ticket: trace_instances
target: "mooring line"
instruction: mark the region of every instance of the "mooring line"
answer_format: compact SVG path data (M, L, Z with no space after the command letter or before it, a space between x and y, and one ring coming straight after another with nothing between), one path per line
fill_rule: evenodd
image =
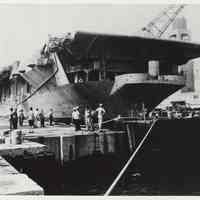
M146 139L151 131L153 127L157 121L156 119L155 122L154 120L151 126L142 140L138 146L129 159L123 168L118 175L109 188L104 195L105 196L111 195L110 194L120 179L130 164L143 144Z

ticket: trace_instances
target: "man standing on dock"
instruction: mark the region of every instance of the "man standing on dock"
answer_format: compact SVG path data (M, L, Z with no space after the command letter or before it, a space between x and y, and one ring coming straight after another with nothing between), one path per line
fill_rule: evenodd
M13 108L10 108L9 121L10 126L10 130L14 129L13 128Z
M86 106L85 111L84 118L85 116L85 122L87 132L89 130L91 130L91 112L88 106Z
M79 131L80 129L80 113L78 109L80 108L78 107L74 107L76 108L73 108L72 116L72 120L75 127L75 131Z
M23 124L25 117L23 111L23 110L22 108L19 112L19 124L22 128Z
M54 118L53 113L53 109L50 109L49 118L49 122L50 126L53 126L53 122Z
M13 129L17 129L18 125L18 118L17 109L16 107L13 113Z
M106 111L105 110L103 107L103 104L99 104L99 106L96 110L96 111L98 114L98 126L100 131L102 127L103 118L103 114L104 115Z
M35 123L35 127L38 128L39 126L39 119L40 121L39 114L39 109L37 107L34 113Z
M30 107L30 110L28 114L28 118L29 126L32 128L34 128L34 116L33 109L34 108Z
M45 127L44 121L45 122L44 110L42 108L39 114L40 123L40 127Z

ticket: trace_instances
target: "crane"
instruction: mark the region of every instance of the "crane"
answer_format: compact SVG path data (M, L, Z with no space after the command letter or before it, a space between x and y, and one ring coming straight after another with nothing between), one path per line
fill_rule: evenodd
M166 8L157 16L152 20L144 27L142 29L142 34L147 35L145 36L151 37L160 38L170 25L175 19L179 13L183 10L186 5L184 4L171 4Z
M139 33L140 35L148 37L157 38L161 38L170 25L172 24L179 13L183 10L186 5L184 4L171 4L166 8L152 20L144 27L143 27ZM152 77L157 77L157 76L159 73L159 61L158 61L153 60L149 61L149 75Z

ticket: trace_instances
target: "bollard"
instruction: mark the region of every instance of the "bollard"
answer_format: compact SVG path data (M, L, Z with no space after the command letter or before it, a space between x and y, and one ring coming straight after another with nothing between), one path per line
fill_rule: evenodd
M3 132L3 135L5 144L11 144L10 132L11 131L7 130Z
M15 144L14 145L18 144L22 144L22 131L20 130L13 130L11 133L11 144Z
M10 136L6 136L5 139L5 144L11 144L11 140Z
M23 135L21 130L20 129L17 133L17 137L16 140L17 144L22 144L23 142Z

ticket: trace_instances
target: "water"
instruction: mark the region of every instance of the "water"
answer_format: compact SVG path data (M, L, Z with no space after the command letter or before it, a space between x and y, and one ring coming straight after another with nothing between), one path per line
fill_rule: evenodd
M43 157L35 159L31 157L26 156L25 159L18 157L14 159L6 157L6 159L21 172L25 173L41 186L42 186L45 192L45 195L103 195L109 187L125 163L125 159L121 159L115 155L102 156L104 155L93 155L95 156L82 158L77 161L68 163L62 166L55 161L54 157ZM181 174L168 174L168 172L164 175L157 169L150 171L146 171L137 167L132 165L121 179L112 193L112 195L199 195L200 190L199 186L200 182L200 176L181 176Z
M188 138L188 130L181 122L182 129L177 132L176 137L173 134L173 141L171 137L167 137L167 133L162 135L162 139L157 137L160 133L154 136L154 138L149 137L146 143L136 156L134 161L130 166L112 193L112 195L200 195L200 164L197 153L199 149L198 140L199 134L197 131L192 137ZM56 162L54 156L38 156L36 160L34 156L28 155L24 157L16 157L15 159L7 157L6 159L19 171L25 173L36 182L43 187L46 195L103 195L109 187L124 165L130 155L103 155L97 154L92 156L82 158L78 160L67 163L63 166ZM199 121L194 122L194 119L188 127L196 127L199 125ZM173 127L178 123L175 121ZM189 132L191 137L193 132ZM191 139L190 143L187 142ZM187 145L191 143L193 145Z

